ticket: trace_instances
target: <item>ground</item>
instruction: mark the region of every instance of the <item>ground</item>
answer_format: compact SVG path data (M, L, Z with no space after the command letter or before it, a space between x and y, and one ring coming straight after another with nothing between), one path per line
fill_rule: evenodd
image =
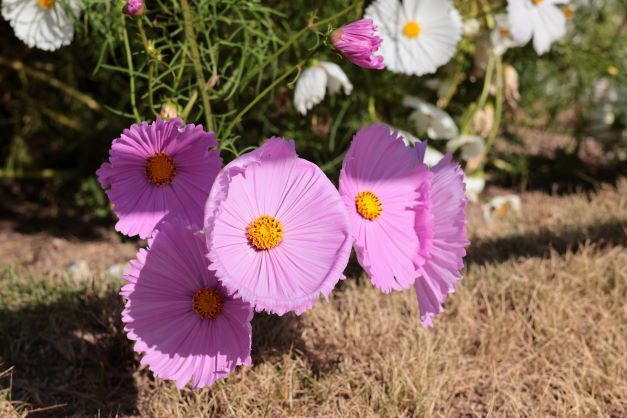
M322 300L302 317L257 315L253 322L253 368L238 370L226 381L201 391L177 390L171 382L155 381L147 369L140 367L120 324L119 272L122 264L135 254L138 242L122 243L114 233L90 234L88 238L60 230L52 234L31 227L28 231L8 221L0 225L0 416L95 416L341 416L627 416L627 238L627 179L619 179L615 186L602 185L595 191L552 196L541 192L524 192L522 213L508 212L490 222L483 220L478 204L469 206L471 240L463 281L446 303L446 312L436 319L433 329L420 328L415 294L411 291L381 295L354 265L348 270L349 278L335 289L329 302Z

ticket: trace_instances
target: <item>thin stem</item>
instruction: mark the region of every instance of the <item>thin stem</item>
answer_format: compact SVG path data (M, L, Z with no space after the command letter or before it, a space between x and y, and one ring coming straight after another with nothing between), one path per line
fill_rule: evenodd
M304 59L294 66L290 67L287 71L274 81L260 93L245 107L238 113L228 126L223 137L228 138L233 129L246 113L252 109L260 100L293 73L300 70L323 45L319 45Z
M292 45L298 41L301 37L309 31L329 23L346 14L362 4L362 2L356 2L339 12L329 17L314 23L309 24L298 32L290 37L284 44L284 45L271 55L259 66L254 69L249 75L245 83L247 83L257 75L264 70L269 63L273 62L288 49Z
M124 13L121 16L122 23L122 27L124 43L128 67L130 80L130 98L133 114L137 123L141 122L141 118L138 111L136 103L135 84L135 80L134 69L128 34L126 27L126 23Z
M205 119L206 129L210 131L214 130L212 113L207 92L207 85L204 77L200 55L193 27L192 16L188 0L180 0L186 30L186 34L190 44L193 62L197 80L198 90L200 91L203 107Z
M26 67L22 61L16 60L11 61L5 58L0 56L0 65L10 68L17 72L21 72L25 75L46 83L50 86L63 92L86 105L90 109L97 112L101 112L104 110L101 104L91 97L79 91L59 80L47 73Z
M495 64L495 59L494 54L490 54L483 86L482 92L477 102L473 104L464 118L461 125L461 133L464 134L468 132L468 128L478 110L483 109L487 101L488 96L490 87L492 82Z
M500 128L503 110L504 86L504 73L501 56L496 56L496 88L495 111L495 119L490 134L489 134L484 152L484 163L486 160L489 152L493 145Z

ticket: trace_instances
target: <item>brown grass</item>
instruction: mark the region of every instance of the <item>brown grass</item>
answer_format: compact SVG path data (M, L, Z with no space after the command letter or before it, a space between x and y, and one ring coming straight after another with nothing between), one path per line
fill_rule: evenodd
M627 180L620 180L616 188L607 186L590 196L578 194L556 197L535 193L523 194L523 214L509 214L488 225L481 219L478 207L470 207L472 243L464 279L431 330L420 328L415 296L411 291L384 296L374 289L365 277L349 279L333 293L330 304L322 301L302 317L257 315L254 321L253 368L236 371L227 381L202 391L178 391L171 382L154 381L147 370L139 370L119 325L120 302L115 293L117 283L79 287L59 274L30 275L21 267L3 275L0 296L0 332L13 334L8 338L0 336L0 371L13 365L12 404L0 397L0 416L8 406L15 412L15 402L27 402L34 408L65 404L40 415L209 416L486 416L627 416L627 251Z

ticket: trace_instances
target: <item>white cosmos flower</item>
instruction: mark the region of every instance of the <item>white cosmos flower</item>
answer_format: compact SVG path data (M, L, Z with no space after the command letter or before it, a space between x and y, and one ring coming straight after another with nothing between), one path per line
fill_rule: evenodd
M2 0L2 15L11 25L17 38L21 40L30 47L35 47L43 50L52 51L71 43L74 35L74 27L70 13L78 19L80 12L80 0L68 0L64 2L70 7L67 11L60 0Z
M465 193L468 199L473 202L477 202L479 196L485 187L485 179L481 177L477 176L469 176L465 175L464 180L466 187Z
M556 5L561 4L567 4L570 0L508 0L508 12L511 34L514 39L521 44L525 44L533 38L533 45L536 52L541 55L548 51L552 43L565 35L566 31L566 18L563 11Z
M409 117L416 125L418 132L426 132L430 139L443 139L448 140L456 137L460 134L458 128L451 116L443 110L420 99L412 96L407 96L403 98L403 105L416 109L411 113Z
M296 84L294 99L295 106L300 113L304 115L316 105L320 103L324 98L327 91L331 94L339 93L341 88L347 96L352 92L353 87L347 76L341 68L336 64L330 62L320 61L302 72Z
M458 149L461 149L461 158L466 161L468 161L479 156L483 153L486 146L485 141L482 137L475 135L461 135L447 142L446 147L448 151L453 152Z
M516 41L512 36L508 14L499 14L495 16L496 24L490 35L490 38L493 48L494 55L501 56L510 48L520 46L524 44Z
M487 203L482 206L483 217L487 222L491 222L495 216L504 217L510 209L517 213L520 213L522 209L522 202L520 196L513 194L496 196Z
M384 59L385 68L391 71L414 75L421 75L436 72L437 68L447 63L453 56L462 33L462 20L458 11L454 8L451 0L404 0L401 4L400 0L376 0L366 9L365 17L372 19L377 27L380 36L383 40L380 51Z

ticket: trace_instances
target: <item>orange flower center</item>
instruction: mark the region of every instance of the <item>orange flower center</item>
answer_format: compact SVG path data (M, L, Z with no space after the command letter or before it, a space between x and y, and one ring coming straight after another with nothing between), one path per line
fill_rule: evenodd
M37 0L38 5L43 9L48 10L52 8L54 6L55 0Z
M575 13L573 8L567 6L563 9L563 13L566 19L568 20L572 20L574 17Z
M415 38L419 36L422 30L421 25L417 22L413 21L409 21L403 28L403 33L406 37L411 38Z
M370 191L365 190L359 193L355 199L356 209L359 214L364 218L371 221L375 220L380 217L383 208L381 203L379 197Z
M510 33L509 29L503 27L499 29L499 34L503 37L509 37L510 35Z
M209 288L201 288L194 293L192 300L192 308L202 319L212 319L218 316L222 311L224 306L223 299L219 292L217 290Z
M147 162L145 168L145 175L149 181L156 185L171 184L176 174L176 168L174 159L162 152L158 152L147 159Z
M545 1L543 0L532 0L532 1L535 5L539 5L543 3Z
M273 217L268 215L262 215L250 223L247 229L247 237L252 246L259 250L268 250L274 248L282 241L283 235L283 227L280 221Z

